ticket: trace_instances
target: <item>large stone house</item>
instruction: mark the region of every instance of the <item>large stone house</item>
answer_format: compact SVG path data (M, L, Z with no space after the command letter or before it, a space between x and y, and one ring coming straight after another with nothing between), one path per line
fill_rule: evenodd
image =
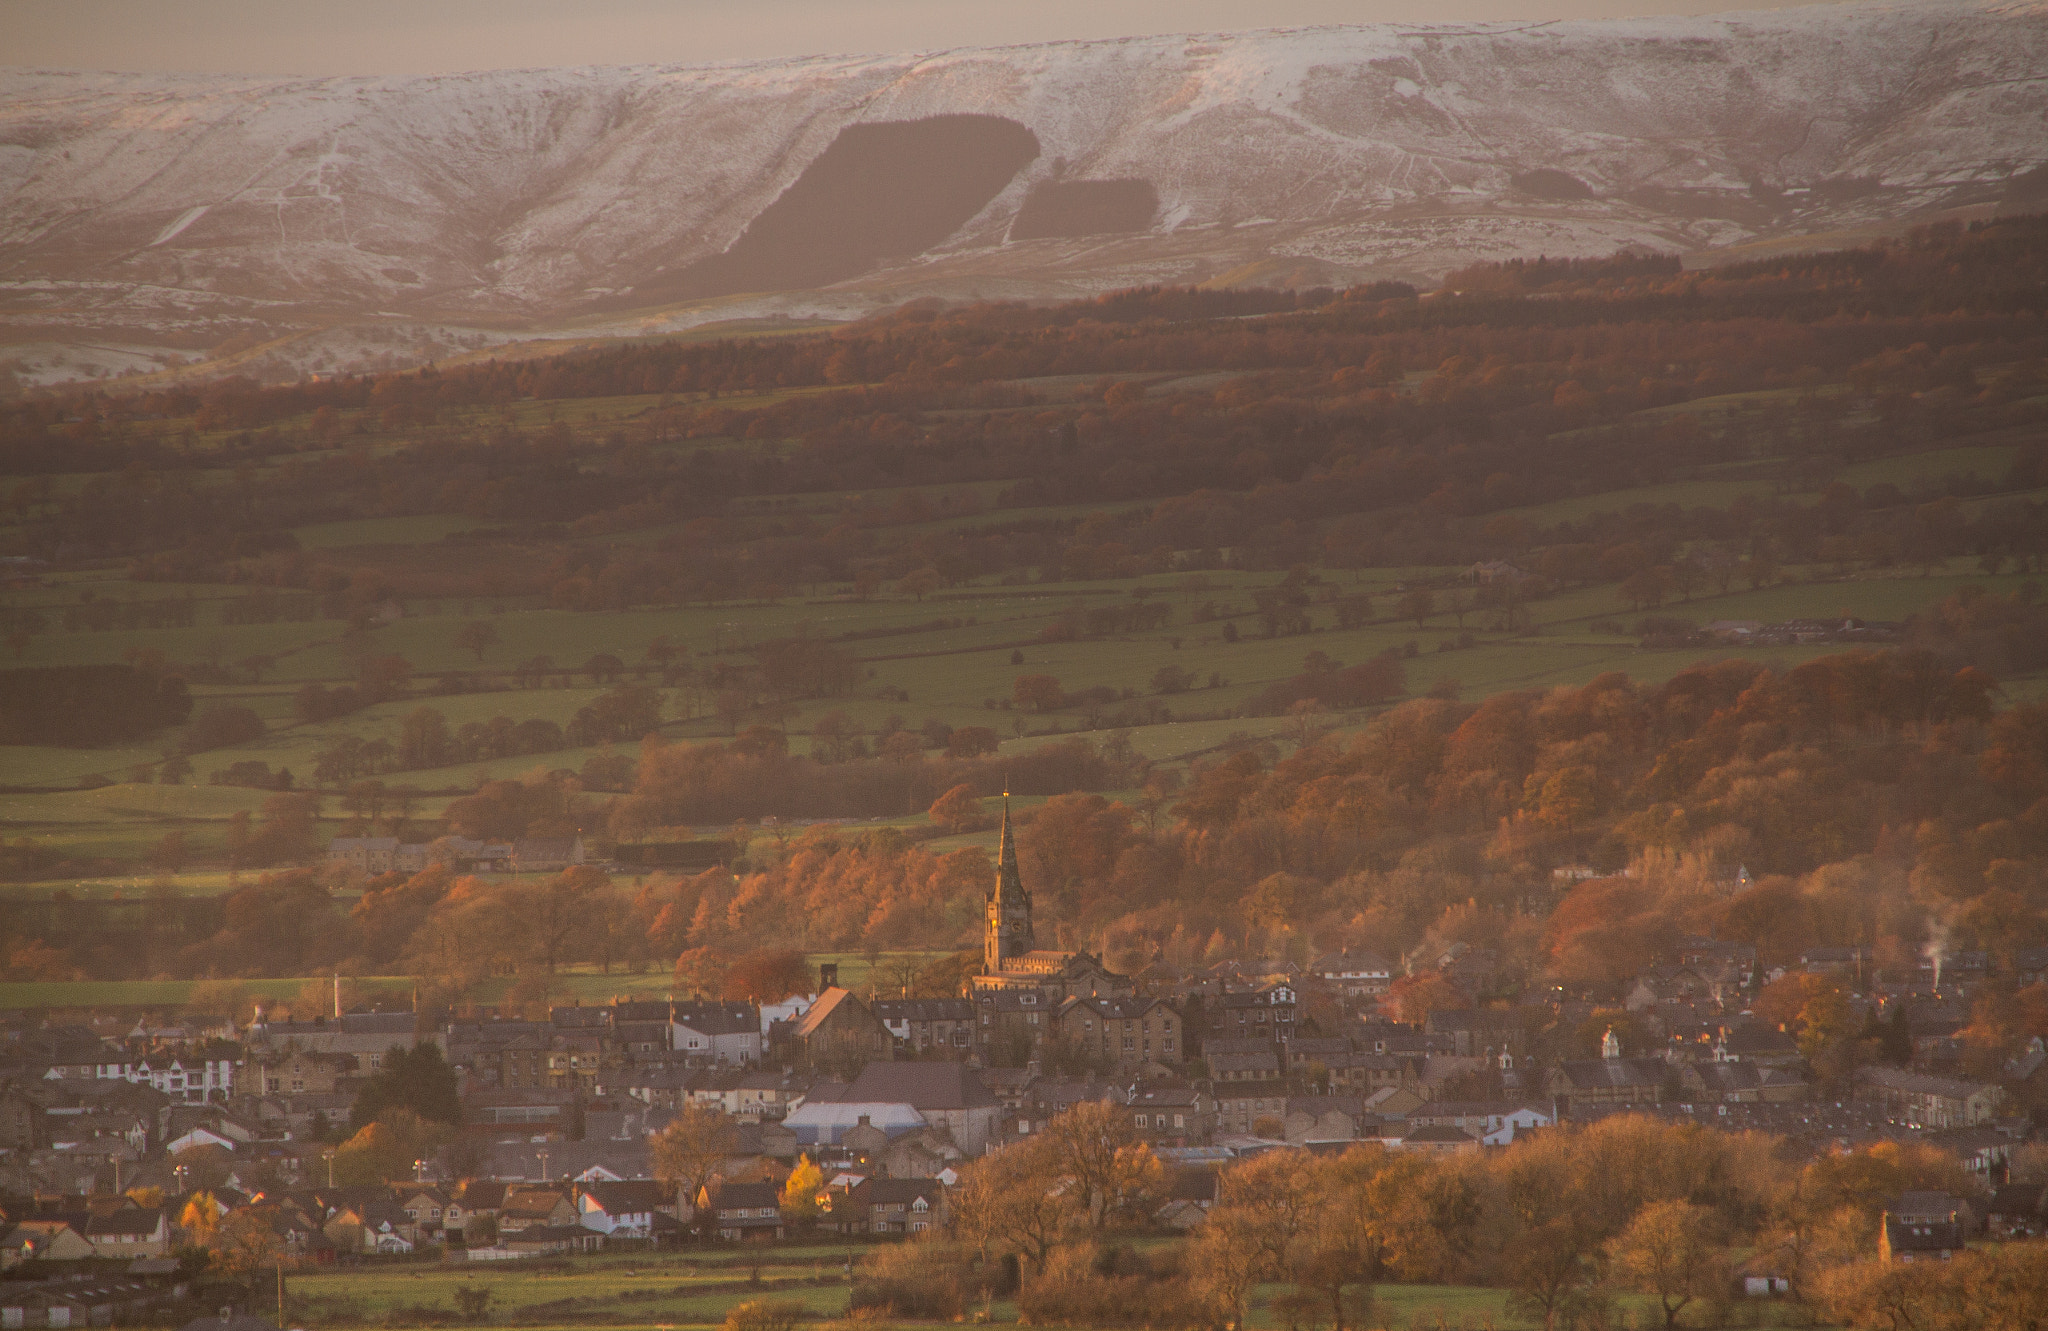
M876 1016L890 1031L899 1051L906 1056L936 1056L967 1058L974 1051L976 1022L974 1004L964 997L879 1000L872 1005Z
M915 1235L945 1226L948 1215L947 1194L944 1185L937 1178L870 1178L863 1179L834 1202L831 1215L833 1226L844 1233Z
M355 1062L356 1073L370 1076L381 1069L383 1057L394 1046L411 1048L419 1039L434 1043L446 1054L446 1037L439 1030L417 1034L414 1013L349 1013L337 1018L318 1017L310 1021L267 1021L260 1010L247 1032L246 1043L253 1054L266 1057L289 1046L312 1053L349 1055Z
M269 1049L250 1058L244 1076L250 1087L265 1095L314 1094L333 1094L344 1079L357 1075L357 1059L354 1055L338 1053L316 1053L287 1043L284 1047Z
M1070 1049L1099 1064L1127 1071L1153 1063L1175 1064L1181 1061L1183 1029L1179 1013L1162 999L1143 997L1085 997L1070 997L1054 1015L1053 1028L1059 1040Z
M93 1216L86 1222L85 1236L99 1257L134 1259L165 1257L171 1250L171 1233L164 1209L160 1207L125 1206L107 1213Z

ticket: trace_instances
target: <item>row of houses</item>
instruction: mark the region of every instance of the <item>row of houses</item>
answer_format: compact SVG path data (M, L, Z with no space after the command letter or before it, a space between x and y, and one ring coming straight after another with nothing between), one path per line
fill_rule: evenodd
M523 838L505 842L492 842L450 835L427 843L403 843L393 836L333 837L324 856L328 864L351 869L370 877L392 872L419 873L433 864L445 864L459 872L554 873L588 862L582 838Z

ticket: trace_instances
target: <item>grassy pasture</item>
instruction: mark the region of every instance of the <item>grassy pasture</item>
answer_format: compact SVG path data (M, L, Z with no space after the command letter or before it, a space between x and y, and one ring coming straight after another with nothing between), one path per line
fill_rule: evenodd
M438 541L449 535L489 525L481 520L462 515L428 514L422 515L352 520L309 525L295 529L294 533L303 549L319 549L366 545L409 545Z
M1740 496L1749 495L1759 498L1778 497L1775 484L1769 481L1700 479L1610 491L1594 495L1576 496L1504 511L1542 527L1581 520L1600 513L1622 513L1638 505L1676 505L1682 508L1725 508Z
M1446 567L1324 571L1315 597L1372 595L1378 618L1343 631L1325 600L1310 604L1311 634L1273 640L1259 638L1253 596L1279 574L1230 572L1063 583L967 583L915 600L888 590L864 601L833 587L798 588L781 601L581 613L545 608L534 595L453 597L409 603L406 617L353 634L337 620L230 626L220 620L240 588L133 582L111 567L54 574L46 585L7 591L5 604L57 610L85 593L117 600L193 597L199 620L189 629L40 633L20 656L23 665L113 662L131 648L157 648L174 660L233 663L258 654L276 659L261 681L195 686L197 708L219 701L254 708L270 732L250 745L194 755L195 783L0 795L0 837L29 836L73 858L140 861L168 828L183 828L202 857L218 850L230 815L259 808L266 793L203 785L208 773L241 760L261 761L309 780L318 754L342 736L395 741L408 712L430 705L453 727L499 715L567 722L602 691L584 675L551 675L542 688L498 688L518 663L543 655L565 672L603 652L637 670L656 637L668 638L694 667L742 663L760 642L800 634L845 642L865 664L855 697L799 700L783 723L799 753L820 716L838 710L867 732L929 720L994 728L1009 753L1070 737L1090 724L1079 708L1036 715L1007 707L1017 675L1050 673L1070 692L1103 685L1143 702L1163 665L1194 672L1194 689L1156 699L1175 719L1130 732L1139 753L1169 763L1213 751L1236 735L1284 740L1297 728L1282 718L1231 715L1267 685L1297 673L1310 650L1353 664L1386 651L1404 652L1410 694L1453 680L1467 699L1511 689L1582 683L1610 670L1658 681L1699 660L1739 654L1782 667L1837 649L1832 646L1641 651L1631 630L1640 616L1610 586L1568 590L1527 607L1533 630L1513 637L1489 629L1489 613L1452 609L1471 595ZM1651 612L1698 621L1840 614L1896 621L1967 584L2005 592L2028 579L1980 576L1960 559L1936 571L1795 569L1782 585L1672 600ZM1562 499L1513 511L1546 524L1640 505L1723 506L1740 494L1786 497L1788 481L1755 478L1765 461L1747 460L1704 470L1694 479ZM296 533L308 550L358 549L386 558L437 559L445 535L489 524L449 513L314 524ZM111 750L0 748L0 786L70 788L89 775L120 780L176 744L170 734ZM1837 469L1836 478L1860 489L1972 473L1992 479L2009 468L2018 445L1996 435ZM401 654L415 669L413 696L315 725L295 721L292 695L307 682L347 682L368 657ZM908 496L933 500L968 490L992 507L1006 481L747 498L734 511L773 517L890 510ZM561 421L581 430L661 410L664 395L637 394L459 410L456 418L481 427L502 418L528 430ZM387 785L464 790L484 779L580 765L604 749L584 748L384 775ZM1067 611L1132 604L1135 592L1172 611L1166 626L1091 640L1050 641L1045 630ZM940 517L888 528L890 541L961 527L1071 523L1091 513L1145 506L1108 501ZM1744 417L1797 404L1816 390L1789 389L1697 400L1641 415L1691 414L1712 430L1739 429ZM669 690L664 731L670 739L721 739L726 725L702 711L710 691ZM1439 610L1420 625L1389 618L1404 583L1436 586ZM813 388L714 400L667 398L670 408L694 413L753 406L833 389ZM1159 392L1211 392L1235 373L1133 375ZM1018 383L1044 401L1089 395L1101 375L1072 375ZM453 641L466 619L486 620L500 637L479 658ZM778 450L778 440L690 439L660 448ZM480 691L442 696L431 691L440 675L473 677ZM353 437L352 448L401 448L410 435ZM108 894L134 879L109 874L72 890ZM2048 679L2009 680L2013 698L2048 692ZM668 527L602 537L612 541L655 541ZM414 816L438 817L446 796L421 798ZM1362 713L1322 718L1347 731L1366 721ZM218 890L221 884L185 875L180 890ZM323 833L343 827L330 794ZM203 484L228 483L231 468L200 473ZM74 492L85 476L55 478L59 492Z
M0 1008L49 1007L78 1009L98 1007L174 1007L184 1005L197 981L183 980L0 982ZM597 1005L615 998L663 998L676 989L670 971L662 966L635 973L621 966L606 974L593 965L578 965L558 972L550 987L551 1001ZM894 984L879 973L894 963L907 961L921 968L949 954L942 952L889 952L877 953L872 960L861 953L810 953L806 959L814 967L822 963L838 964L841 985L865 992L871 979L880 988ZM258 978L242 981L253 996L269 1001L290 999L308 984L327 981L327 976ZM409 996L413 980L405 976L346 977L365 988L393 997ZM501 1003L514 982L511 977L494 977L480 982L466 997L481 1005Z
M1079 713L1031 714L1002 707L1020 673L1051 673L1070 690L1101 684L1145 698L1154 672L1168 663L1196 672L1197 688L1159 699L1180 720L1132 734L1139 751L1162 761L1209 749L1235 732L1277 736L1288 728L1278 719L1227 716L1266 684L1295 673L1311 649L1349 663L1416 644L1407 668L1411 693L1452 678L1470 698L1506 689L1582 683L1610 669L1654 680L1735 649L1644 652L1630 635L1593 631L1604 620L1632 627L1637 618L1608 587L1570 590L1529 606L1536 634L1510 638L1486 630L1483 611L1465 616L1476 645L1456 648L1462 630L1447 610L1417 625L1388 619L1398 581L1447 578L1453 570L1404 569L1324 573L1332 594L1370 593L1382 618L1353 630L1337 630L1328 606L1311 604L1312 634L1271 640L1257 637L1251 593L1276 575L1222 574L1195 585L1178 576L1022 587L964 586L921 603L899 597L582 614L517 608L488 617L501 636L480 664L452 644L462 606L448 603L345 642L333 622L44 635L30 656L108 661L127 645L162 645L175 657L212 638L226 640L225 659L264 649L289 651L264 683L198 688L197 706L221 700L253 707L272 729L258 742L194 756L197 779L239 760L260 760L309 778L316 755L341 735L396 740L404 717L417 706L433 706L454 726L499 715L567 721L602 691L579 674L568 685L409 697L320 724L295 723L290 696L307 679L345 680L363 655L397 652L427 677L444 670L498 672L542 653L569 669L601 650L637 665L653 638L666 635L698 661L741 660L750 644L800 632L827 637L876 628L910 630L851 642L872 673L857 698L805 700L786 723L799 752L818 717L835 710L873 731L891 717L993 727L1009 749L1033 747L1086 726ZM196 843L207 846L235 810L259 808L264 793L190 784L183 787L125 785L47 795L0 795L0 835L51 837L73 853L139 856L170 826L191 825ZM1826 569L1792 570L1799 581L1666 602L1656 613L1704 621L1843 614L1898 620L1967 584L2005 592L2028 580L2018 575L1991 577L1950 568L1925 578L1910 570L1866 571L1834 578ZM97 750L0 748L0 785L71 785L90 773L118 780L132 767L159 759L161 745ZM1040 631L1070 608L1126 604L1139 588L1174 611L1165 628L1095 640L1043 641ZM602 749L585 748L396 774L386 782L436 790L546 768L576 768ZM681 691L673 691L667 713L674 738L716 738L724 727L714 718L683 719ZM1784 667L1833 647L1745 648L1742 654ZM1223 641L1224 618L1195 624L1194 611L1206 601L1239 626L1239 642ZM2041 682L2018 680L2008 691L2029 697ZM440 800L426 800L417 815L437 816ZM941 619L976 622L949 628L923 627ZM903 691L908 700L874 696L883 687Z
M0 1008L138 1008L170 1008L183 1006L198 981L178 980L125 981L0 982ZM327 982L328 976L239 980L254 998L271 1001L292 999L306 985ZM410 977L358 977L354 982L367 989L395 997L409 995L414 982Z
M1976 475L1988 481L1996 481L2010 469L2019 451L2015 445L1987 445L1937 450L1894 456L1850 465L1840 470L1833 479L1861 489L1880 483L1890 483L1905 491L1918 481L1939 479L1951 475Z
M800 1301L815 1317L839 1317L846 1307L845 1263L862 1258L868 1245L817 1242L686 1254L658 1253L609 1255L566 1262L390 1265L349 1271L327 1270L294 1274L288 1281L296 1322L318 1328L334 1319L403 1327L410 1308L453 1310L455 1288L466 1285L490 1290L494 1318L525 1328L545 1327L557 1316L578 1324L672 1328L717 1324L735 1304L752 1297ZM1383 1284L1372 1289L1372 1310L1364 1325L1394 1331L1418 1327L1465 1331L1522 1331L1537 1324L1509 1312L1504 1290L1470 1286ZM1268 1283L1253 1290L1246 1324L1263 1330L1287 1325L1273 1304L1292 1287ZM1006 1299L989 1309L994 1323L1014 1322L1016 1308ZM1636 1318L1654 1311L1638 1296L1624 1296L1620 1304Z

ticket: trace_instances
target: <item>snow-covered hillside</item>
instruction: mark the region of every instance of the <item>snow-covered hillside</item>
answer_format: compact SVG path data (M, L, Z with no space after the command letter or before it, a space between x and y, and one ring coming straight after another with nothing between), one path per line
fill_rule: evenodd
M404 78L299 80L13 71L0 74L0 329L28 378L191 358L271 375L431 357L515 337L631 331L773 315L843 317L914 296L1062 296L1152 281L1348 282L1385 276L1426 282L1475 259L1646 246L1696 253L1853 239L1923 218L2048 202L2048 3L1844 4L1707 18L1442 27L1338 27L686 68L565 69Z

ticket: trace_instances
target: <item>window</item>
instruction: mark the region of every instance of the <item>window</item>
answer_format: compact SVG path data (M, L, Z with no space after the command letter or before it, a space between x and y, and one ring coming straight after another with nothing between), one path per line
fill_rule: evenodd
M381 1054L371 1054L369 1057L369 1067L372 1069L381 1069Z
M1142 1113L1135 1115L1135 1126L1141 1129L1149 1127L1149 1115Z
M1184 1115L1176 1113L1173 1117L1174 1128L1179 1129L1184 1127Z

